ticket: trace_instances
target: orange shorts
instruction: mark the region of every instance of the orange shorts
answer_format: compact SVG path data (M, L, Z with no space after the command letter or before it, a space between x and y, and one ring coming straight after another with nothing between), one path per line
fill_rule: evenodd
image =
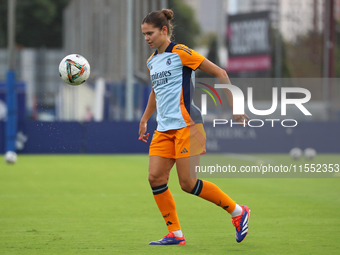
M176 159L198 155L202 155L206 153L206 134L202 123L198 123L190 126L185 127L181 129L172 130L164 131L166 132L155 131L150 145L149 152L149 156L160 156L166 158L172 158Z

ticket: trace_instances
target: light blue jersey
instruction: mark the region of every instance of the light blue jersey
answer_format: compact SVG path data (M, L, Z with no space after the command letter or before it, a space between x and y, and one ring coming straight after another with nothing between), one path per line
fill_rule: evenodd
M197 69L204 59L204 57L193 50L183 45L171 42L164 53L158 54L157 50L147 61L147 66L151 76L152 86L156 96L158 131L164 131L183 128L194 123L202 123L202 116L199 109L193 104L192 95L193 97L194 86L191 82L191 78L194 78L194 70Z

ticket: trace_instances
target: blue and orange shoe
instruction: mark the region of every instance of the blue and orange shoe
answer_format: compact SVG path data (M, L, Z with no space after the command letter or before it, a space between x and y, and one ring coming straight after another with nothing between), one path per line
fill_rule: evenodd
M248 207L243 205L239 205L242 207L242 214L238 216L234 217L232 217L232 222L236 229L236 241L239 243L245 238L248 233L248 226L250 214L250 211Z
M185 245L186 243L184 236L184 235L181 237L176 237L174 233L172 232L170 232L165 236L161 240L157 241L150 242L149 245Z

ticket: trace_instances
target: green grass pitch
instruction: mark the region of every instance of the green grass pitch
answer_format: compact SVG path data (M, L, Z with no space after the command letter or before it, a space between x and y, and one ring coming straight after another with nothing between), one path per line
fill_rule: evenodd
M153 198L147 179L148 159L147 155L20 155L16 165L8 165L0 160L0 254L158 254L321 254L339 254L340 246L340 178L319 179L277 178L230 179L224 178L207 179L216 184L237 202L249 206L251 210L249 234L243 242L239 244L235 241L235 231L229 215L217 206L180 190L175 169L172 170L169 185L175 199L182 228L187 241L186 246L149 246L147 242L160 239L167 233L167 229ZM252 155L257 158L279 162L292 163L287 155ZM318 155L314 162L340 163L340 155ZM245 164L241 156L230 160L235 164Z

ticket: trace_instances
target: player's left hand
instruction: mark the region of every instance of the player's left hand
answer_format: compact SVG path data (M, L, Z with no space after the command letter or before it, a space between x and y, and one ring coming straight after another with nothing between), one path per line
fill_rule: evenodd
M140 140L146 143L147 143L148 137L149 137L149 133L145 134L147 135L143 135L138 138L138 140Z
M147 143L148 137L149 137L149 133L145 134L145 133L147 129L147 124L142 122L140 124L139 132L139 136L138 140L140 140L146 143Z
M246 115L248 114L243 114L245 115L233 115L234 120L238 122L241 125L247 125L247 122L251 119Z

